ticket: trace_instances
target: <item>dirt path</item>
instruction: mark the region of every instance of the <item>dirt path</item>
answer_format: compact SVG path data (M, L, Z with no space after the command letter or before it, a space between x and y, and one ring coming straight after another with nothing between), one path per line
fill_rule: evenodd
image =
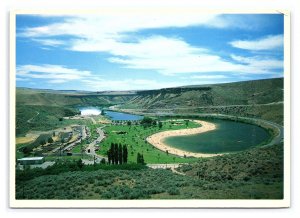
M27 123L31 123L32 120L39 115L39 112L37 111L35 112L38 113L31 118L27 120Z
M147 164L148 167L154 169L171 169L172 172L180 175L185 175L185 174L176 170L176 168L180 167L178 166L185 164L183 163L176 163L174 164Z

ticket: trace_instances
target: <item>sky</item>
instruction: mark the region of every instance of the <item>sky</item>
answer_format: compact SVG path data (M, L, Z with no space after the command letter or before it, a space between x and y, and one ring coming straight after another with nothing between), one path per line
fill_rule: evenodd
M45 89L101 91L114 90L140 90L192 85L197 85L221 83L283 77L283 14L212 14L190 13L166 13L162 14L154 13L102 13L104 14L64 15L16 15L16 81L17 87L39 88Z

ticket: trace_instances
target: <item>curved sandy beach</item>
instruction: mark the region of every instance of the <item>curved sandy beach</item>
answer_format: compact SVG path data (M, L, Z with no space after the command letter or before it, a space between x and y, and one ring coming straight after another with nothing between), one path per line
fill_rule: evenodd
M177 136L181 136L197 134L202 133L216 129L216 125L212 123L204 121L198 120L192 120L202 125L201 127L188 129L175 130L171 130L157 133L150 136L146 138L147 141L154 146L159 149L165 152L168 151L168 153L173 154L178 156L195 157L208 157L217 156L221 154L211 154L197 153L185 151L175 148L171 147L163 142L163 141L166 137Z

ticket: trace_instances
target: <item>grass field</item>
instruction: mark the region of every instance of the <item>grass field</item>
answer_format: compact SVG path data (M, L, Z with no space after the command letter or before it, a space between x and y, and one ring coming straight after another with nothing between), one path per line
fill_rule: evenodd
M105 127L104 130L107 134L107 138L100 144L100 150L97 152L102 155L106 155L111 143L115 143L126 144L128 148L128 161L136 164L137 153L143 154L146 163L181 163L192 162L196 160L196 158L182 158L174 155L168 154L157 149L153 146L146 142L146 138L151 135L155 133L160 131L199 127L199 124L193 122L189 122L187 127L184 121L181 122L181 126L172 121L164 121L161 130L158 126L152 127L144 127L140 125L134 125L130 126L126 125L121 125L115 126L113 125ZM125 134L117 134L122 131Z

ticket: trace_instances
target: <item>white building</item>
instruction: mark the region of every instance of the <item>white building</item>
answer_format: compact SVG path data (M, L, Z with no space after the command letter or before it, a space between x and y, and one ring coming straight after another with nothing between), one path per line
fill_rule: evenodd
M40 164L44 163L45 159L44 157L26 157L24 158L18 159L17 162L22 165L29 165Z

